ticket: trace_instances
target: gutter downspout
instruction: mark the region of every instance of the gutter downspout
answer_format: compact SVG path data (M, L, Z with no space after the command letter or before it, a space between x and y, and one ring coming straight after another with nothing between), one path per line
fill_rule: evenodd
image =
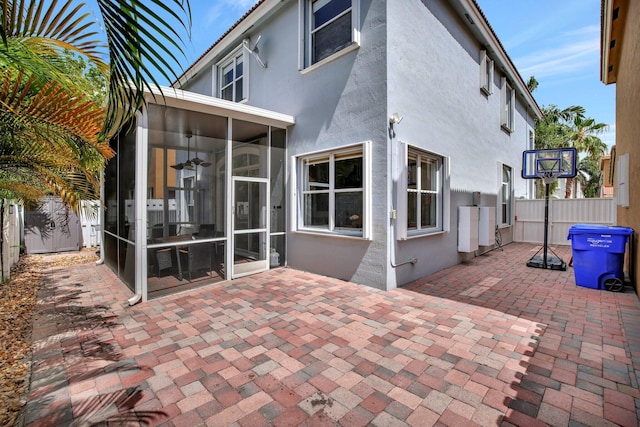
M389 246L390 250L389 258L390 266L394 269L401 266L409 264L415 265L418 261L417 257L412 257L402 262L396 263L397 244L397 207L390 212L390 221L391 225L389 234L390 238ZM396 146L397 142L395 139L396 135L394 125L399 123L403 118L397 119L394 118L389 120L389 128L388 128L391 145L390 166L391 172L390 174L392 183L394 178L398 179L398 167L397 162L399 161L398 156L396 153ZM392 195L395 189L397 193L397 185L391 190ZM393 200L398 200L396 193L396 197L392 197Z
M101 184L100 191L99 214L100 236L100 258L96 261L96 265L103 265L105 260L104 241L104 208L103 204L105 199L104 198L104 169L101 174L100 183Z

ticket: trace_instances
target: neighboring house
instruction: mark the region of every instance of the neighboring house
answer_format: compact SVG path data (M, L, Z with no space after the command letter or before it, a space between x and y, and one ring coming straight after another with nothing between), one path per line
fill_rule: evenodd
M600 197L611 198L615 196L615 187L614 176L615 162L612 160L615 159L615 144L611 149L611 151L609 155L602 156L600 160L599 168L602 173L602 183L600 193Z
M192 65L172 88L141 112L135 133L114 140L121 164L111 164L106 176L107 203L105 243L106 260L142 298L188 287L193 282L231 279L282 265L344 279L381 289L391 289L458 263L492 247L496 224L505 243L513 240L514 198L533 198L533 182L520 177L523 150L533 148L535 119L541 116L540 109L474 0L437 1L331 0L261 0ZM204 252L204 261L192 259Z
M601 51L601 81L606 84L616 84L616 135L615 150L612 154L613 172L615 183L615 195L617 202L617 224L635 229L633 241L634 252L631 261L631 278L637 291L637 284L634 272L638 271L640 256L638 249L638 234L640 230L640 193L634 189L634 183L640 183L640 122L638 118L640 114L640 75L640 63L640 2L625 0L602 0Z

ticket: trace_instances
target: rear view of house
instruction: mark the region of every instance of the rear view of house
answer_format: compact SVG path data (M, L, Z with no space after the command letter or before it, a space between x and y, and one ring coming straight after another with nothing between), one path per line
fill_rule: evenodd
M149 98L149 104L139 115L134 132L114 140L119 160L110 164L106 181L105 248L106 260L142 299L222 279L232 279L282 265L344 279L382 289L391 289L455 264L493 245L494 228L499 227L504 242L512 241L513 199L533 197L532 183L520 178L522 152L533 147L535 120L542 113L474 0L437 1L331 0L261 0L201 56L165 94L165 100Z

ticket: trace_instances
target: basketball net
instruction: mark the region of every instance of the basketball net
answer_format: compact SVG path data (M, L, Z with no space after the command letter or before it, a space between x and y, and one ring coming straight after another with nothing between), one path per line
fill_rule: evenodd
M544 184L549 185L554 183L557 182L559 172L541 172L543 173L539 173L538 177L543 180Z

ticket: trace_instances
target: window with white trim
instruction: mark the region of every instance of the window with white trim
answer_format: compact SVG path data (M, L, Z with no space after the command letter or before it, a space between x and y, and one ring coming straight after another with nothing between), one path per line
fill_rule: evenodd
M358 18L359 0L300 0L301 17L304 21L304 43L302 68L308 67L329 57L358 42L359 27Z
M442 217L443 211L442 195L443 191L443 158L438 156L409 146L407 157L407 229L409 234L413 233L441 231L443 227Z
M514 132L515 108L515 91L507 80L506 78L502 78L502 109L501 124L504 129L509 132Z
M299 199L298 230L303 231L322 232L369 238L370 210L367 206L369 202L368 189L370 185L370 170L367 152L368 144L364 143L342 149L312 154L298 157L301 189Z
M484 94L489 95L493 93L493 84L494 62L488 55L486 50L481 50L480 73L480 88Z
M217 67L217 73L218 77L217 88L219 98L231 101L239 102L247 99L246 83L244 65L244 50L238 49L226 59L219 63Z
M501 207L500 211L501 213L500 220L500 224L504 226L511 224L512 198L511 196L512 192L512 169L506 165L502 165L501 194L501 201L500 199Z

